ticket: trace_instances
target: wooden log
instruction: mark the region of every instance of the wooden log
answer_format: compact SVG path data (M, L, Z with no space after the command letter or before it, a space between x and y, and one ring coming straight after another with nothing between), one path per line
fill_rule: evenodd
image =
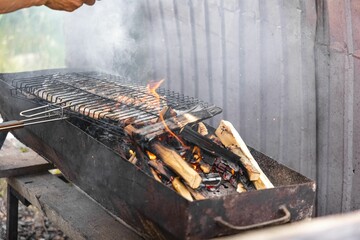
M202 180L201 176L192 168L188 165L176 151L171 149L164 146L158 142L156 142L151 144L151 146L154 150L155 154L158 155L161 160L170 168L177 173L180 177L184 179L187 184L192 188L194 189L198 188Z
M220 146L208 138L195 131L190 127L189 126L185 126L181 131L179 134L182 137L187 141L196 145L207 152L213 155L223 158L227 163L230 167L236 171L239 171L240 167L243 171L246 171L245 167L241 164L239 164L239 156L226 149L221 146Z
M191 197L191 193L189 192L187 187L180 181L179 177L175 176L176 175L165 166L163 164L160 160L152 160L148 162L151 167L152 171L152 172L156 174L157 178L154 176L159 182L162 182L156 173L160 174L161 178L171 182L173 187L179 194L185 198L190 201L193 201L193 198Z
M159 182L163 182L161 180L154 169L150 168L150 170L155 180Z
M179 178L180 177L174 177L172 181L172 185L177 192L182 196L188 200L191 201L193 201L192 195L191 194L184 184L183 184Z
M136 154L136 152L133 152L128 160L130 162L135 165L136 165L137 161Z
M211 166L208 164L204 162L200 162L200 169L206 174L210 172L211 170Z
M250 179L255 185L256 189L260 189L273 188L273 185L261 169L258 164L254 158L251 154L245 143L231 123L227 121L223 120L220 123L220 124L215 133L219 138L224 146L230 149L232 152L241 157L241 161L247 170L250 177L250 172L254 171L254 168L259 174L257 179L251 178Z
M40 210L70 238L80 240L102 240L125 239L139 240L143 238L138 235L127 225L117 219L92 199L72 185L66 183L57 177L45 172L44 174L30 175L6 179L12 188L31 203L32 205Z
M246 192L247 191L243 184L242 183L238 183L237 186L237 187L236 191L240 193Z
M198 124L198 131L197 129L198 133L199 133L204 136L208 135L208 131L206 125L204 123L200 122Z

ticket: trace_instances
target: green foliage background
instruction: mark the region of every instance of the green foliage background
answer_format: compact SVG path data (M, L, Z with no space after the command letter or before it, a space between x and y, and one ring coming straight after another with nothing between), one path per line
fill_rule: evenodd
M50 68L64 67L64 52L63 19L64 13L50 10L45 7L33 7L11 13L0 15L0 72L9 72L26 71Z

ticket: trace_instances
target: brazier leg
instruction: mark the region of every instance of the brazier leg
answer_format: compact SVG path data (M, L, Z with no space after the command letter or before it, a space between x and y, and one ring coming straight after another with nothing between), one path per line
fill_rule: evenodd
M17 239L18 231L18 199L14 193L12 188L8 183L7 188L7 222L6 226L7 231L6 235L8 240L15 240Z
M0 132L0 149L1 149L4 143L8 133L8 131L2 131L4 132Z

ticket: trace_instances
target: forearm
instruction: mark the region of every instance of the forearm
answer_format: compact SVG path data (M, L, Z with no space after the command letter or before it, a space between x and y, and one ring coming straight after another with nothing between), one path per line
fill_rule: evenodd
M0 0L0 14L3 13L7 13L15 11L22 8L25 8L33 6L40 6L45 4L47 0Z

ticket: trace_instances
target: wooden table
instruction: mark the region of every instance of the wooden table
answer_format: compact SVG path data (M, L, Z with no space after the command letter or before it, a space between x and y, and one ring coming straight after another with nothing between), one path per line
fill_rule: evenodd
M128 227L119 219L113 216L97 203L76 187L47 172L15 177L7 178L8 188L8 208L7 233L8 239L17 239L18 201L22 201L26 205L31 204L40 210L71 239L129 239L142 239L137 234Z

